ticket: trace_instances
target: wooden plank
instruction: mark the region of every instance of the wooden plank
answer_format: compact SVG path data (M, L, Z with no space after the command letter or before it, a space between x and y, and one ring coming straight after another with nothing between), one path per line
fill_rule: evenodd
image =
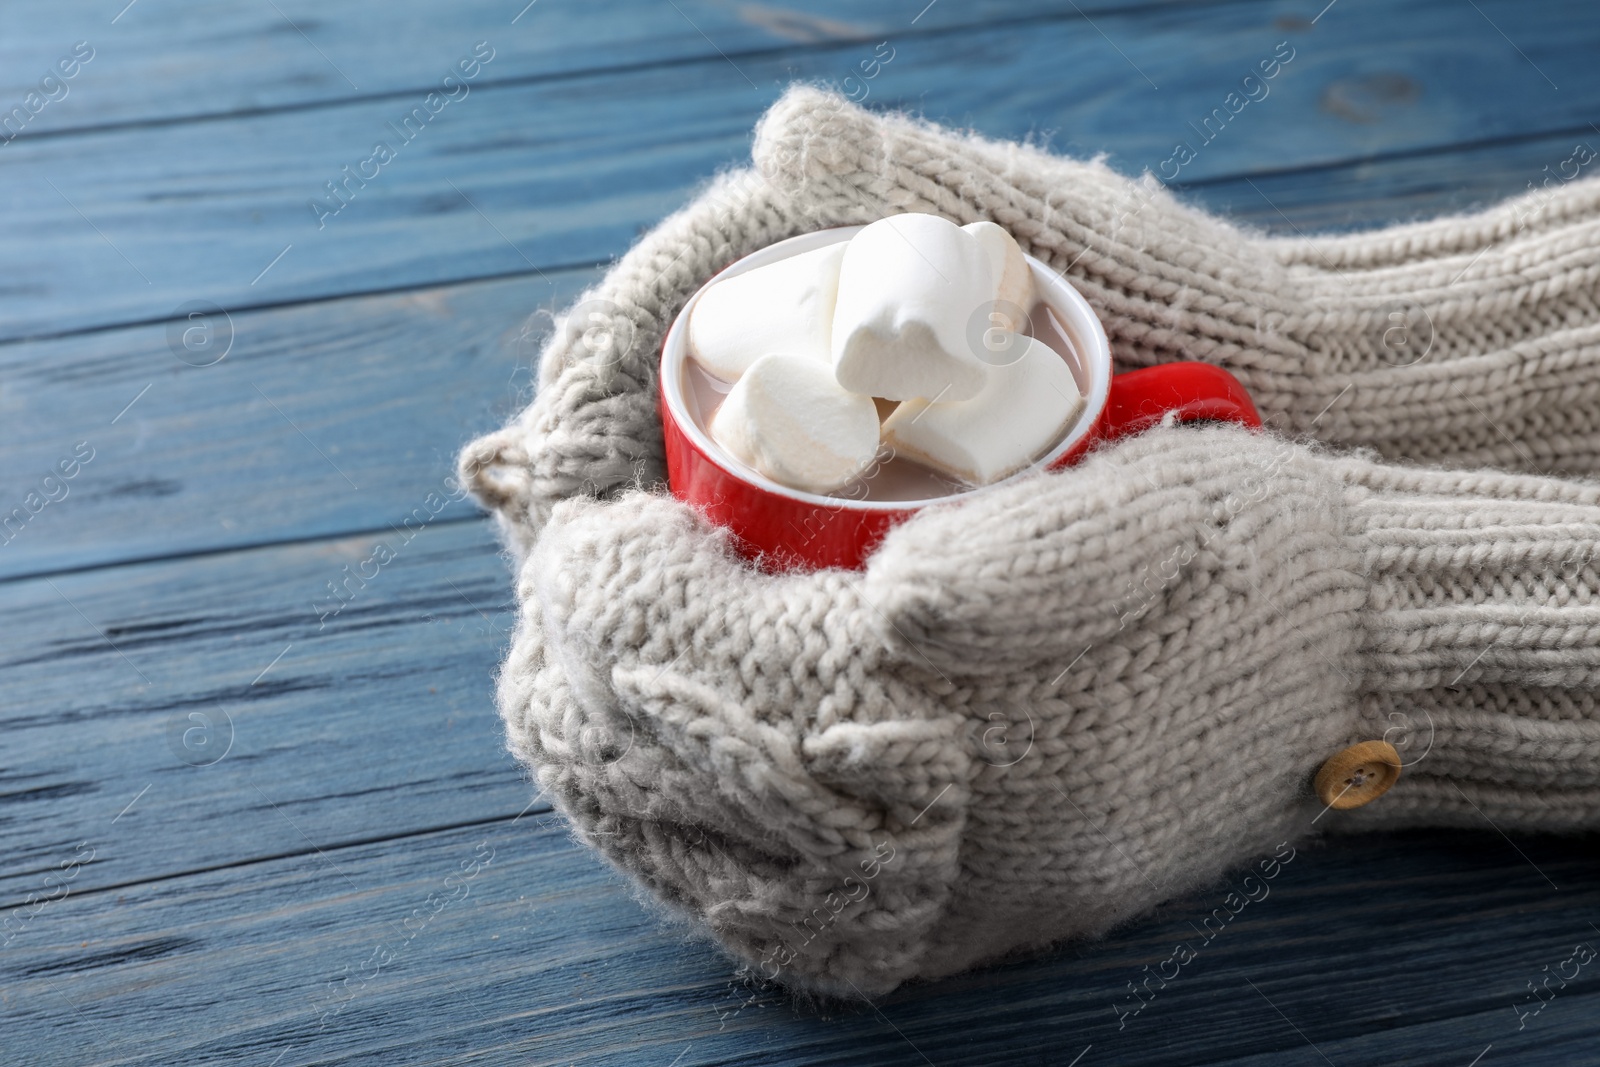
M94 459L65 488L68 495L0 536L0 578L179 553L348 534L396 523L448 475L459 443L499 423L530 396L532 362L552 320L533 309L559 309L599 275L592 269L506 279L236 314L231 318L234 344L226 359L210 367L192 367L173 356L166 323L0 347L0 516L12 514L56 467L82 441L95 449ZM1189 199L1273 232L1308 232L1460 210L1519 191L1572 152L1572 137L1558 136L1511 144L1210 182L1186 188ZM458 500L441 517L473 514L471 504Z
M6 1048L18 1062L92 1064L531 1064L975 1064L1053 1063L1166 1065L1323 1063L1466 1064L1493 1044L1487 1063L1570 1064L1592 1051L1593 1014L1600 1006L1591 978L1574 984L1517 1027L1532 998L1526 987L1569 958L1575 944L1600 940L1580 917L1600 907L1600 876L1577 844L1535 839L1521 845L1560 892L1492 832L1378 836L1301 849L1269 887L1206 943L1193 932L1234 886L1225 884L1187 898L1105 940L899 992L875 1005L801 1005L740 985L717 953L641 908L620 878L569 839L555 817L521 819L265 862L104 893L74 893L40 910L5 950ZM1179 941L1197 943L1196 955L1134 1015L1116 1010ZM95 841L114 836L104 807Z
M202 21L181 6L146 3L118 14L91 0L66 0L7 12L7 31L0 43L0 100L7 111L36 92L35 112L7 131L25 137L128 122L171 121L305 106L433 89L479 41L489 41L495 56L472 81L473 86L651 64L666 64L846 40L863 41L1009 22L1084 18L1179 0L1085 0L1081 3L980 0L928 5L927 0L899 0L867 8L837 0L806 3L803 9L771 3L677 0L676 5L597 0L581 6L506 0L462 0L449 6L357 0L337 5L291 0L271 4L234 0L211 3ZM73 44L87 41L88 63L73 63Z
M1577 147L1600 155L1600 132L1588 128L1510 142L1250 176L1224 176L1179 188L1181 195L1216 213L1227 215L1277 233L1290 235L1367 228L1395 221L1407 221L1470 211L1560 180L1564 163L1569 174Z
M483 89L440 114L409 144L390 131L414 101L388 99L232 120L19 141L7 147L14 194L0 209L0 253L24 279L0 292L0 339L171 317L188 301L207 300L229 308L452 281L604 259L626 249L642 226L671 210L714 169L744 156L753 120L790 78L837 77L860 58L860 44L752 57L735 68L723 60ZM1585 76L1600 30L1575 2L1523 7L1499 0L1477 6L1527 35L1526 63L1472 6L1434 0L1400 12L1382 5L1343 4L1309 31L1280 29L1274 20L1302 18L1299 5L1285 1L1109 14L1094 22L1116 45L1073 21L908 38L872 85L872 103L909 105L1000 137L1044 136L1058 149L1081 153L1107 149L1125 168L1158 167L1199 120L1223 103L1246 71L1292 37L1297 57L1272 83L1271 94L1242 113L1180 173L1183 181L1451 145L1468 140L1579 128L1600 103L1600 83ZM380 137L397 142L396 154L332 218L308 206L345 167L361 164ZM1403 71L1372 74L1376 54L1392 55ZM82 166L89 155L116 166ZM1567 87L1554 92L1539 71Z
M424 487L417 488L421 514L399 530L353 538L110 568L0 586L0 667L8 681L0 727L6 739L0 773L0 901L23 901L58 855L91 838L99 852L77 881L84 888L127 883L269 855L517 813L534 795L503 748L491 688L511 628L510 583L487 522L433 522ZM112 835L102 829L126 805Z
M598 273L582 270L197 319L0 348L0 577L292 539L338 536L399 525L453 474L456 451L467 439L502 422L532 396L532 361L553 320L545 311L568 304ZM455 519L479 513L473 502L458 496L436 518ZM76 452L93 456L67 480L57 466ZM194 351L184 346L183 330L193 330Z

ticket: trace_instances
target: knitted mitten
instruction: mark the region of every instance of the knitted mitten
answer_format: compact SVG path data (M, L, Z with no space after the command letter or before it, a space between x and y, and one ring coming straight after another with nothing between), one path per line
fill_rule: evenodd
M1389 459L1569 472L1600 471L1600 180L1562 181L1552 173L1544 187L1481 212L1346 236L1264 238L1180 203L1152 178L1131 181L1102 164L1056 157L1033 148L949 132L902 116L871 114L838 96L794 88L771 108L758 130L754 161L773 185L820 220L862 223L906 211L937 213L962 224L988 218L1009 229L1027 251L1069 277L1100 315L1123 368L1188 358L1221 364L1243 381L1269 425L1334 443L1371 447ZM1580 145L1565 165L1575 174L1595 153Z
M786 94L757 131L756 170L731 173L650 233L566 317L542 357L539 397L508 427L467 446L462 475L493 509L518 562L522 620L499 686L510 744L587 839L669 902L697 916L764 975L844 993L884 991L909 976L943 974L1012 949L1097 931L1308 829L1322 811L1307 784L1321 762L1348 741L1389 736L1412 764L1392 792L1358 812L1329 811L1316 826L1494 821L1504 828L1594 826L1600 805L1594 545L1597 490L1541 477L1408 471L1328 457L1242 430L1164 429L1091 457L1082 466L932 509L893 532L863 573L761 575L731 555L726 538L671 499L622 492L663 479L655 380L660 340L682 304L710 275L744 254L796 233L912 209L1000 222L1083 291L1104 321L1123 367L1187 357L1223 363L1246 383L1270 423L1405 459L1600 470L1600 352L1596 352L1600 185L1579 181L1469 217L1312 241L1253 237L1102 167L866 114L838 98L803 89Z
M1579 473L1600 469L1600 180L1577 180L1507 201L1477 215L1398 226L1354 236L1266 238L1180 204L1151 178L1133 182L1101 164L1055 157L1029 147L950 133L905 117L872 115L838 96L796 86L775 104L756 131L755 169L723 174L699 199L649 232L566 316L542 355L538 397L512 424L469 445L462 455L462 477L500 517L502 534L520 559L555 503L572 495L602 496L665 476L654 386L660 343L677 310L708 277L744 254L802 231L867 222L901 210L940 213L961 223L989 217L1010 229L1028 251L1067 275L1101 316L1122 369L1185 358L1221 363L1244 382L1271 427L1372 449L1391 459Z
M541 355L537 397L509 426L471 442L460 455L460 475L479 499L495 511L503 539L520 560L557 502L572 496L604 496L619 489L664 480L664 450L656 390L661 343L677 311L704 282L731 262L777 241L817 228L845 224L845 219L802 209L750 169L722 175L693 203L663 221L630 250L600 283L564 314Z
M1600 826L1600 487L1520 474L1412 470L1328 454L1234 427L1169 427L1128 440L1062 472L1038 475L923 512L891 532L864 570L769 576L736 557L727 536L672 499L642 493L559 505L517 580L524 613L499 689L511 745L587 841L670 904L695 916L761 976L847 995L880 993L911 977L943 975L1014 950L1099 932L1240 863L1328 825L1486 825L1550 829ZM1388 736L1409 763L1393 790L1358 811L1326 811L1310 790L1317 767L1346 744Z

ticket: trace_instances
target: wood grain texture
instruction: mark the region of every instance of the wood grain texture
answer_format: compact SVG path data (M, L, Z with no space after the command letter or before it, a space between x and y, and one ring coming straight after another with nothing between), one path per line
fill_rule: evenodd
M19 130L22 137L116 124L180 121L430 90L480 40L491 42L497 56L480 77L483 84L770 51L827 42L946 32L964 27L1089 17L1180 0L1085 0L1081 3L980 0L928 4L927 0L898 0L866 6L833 0L790 6L774 3L675 0L675 4L641 4L628 0L595 0L579 5L543 0L460 0L450 5L447 20L433 4L358 0L334 5L302 0L208 2L203 20L184 5L138 0L117 18L119 4L66 0L7 12L7 32L0 42L0 97L7 109L25 98L79 39L89 43L95 55L61 91Z
M1222 904L1227 884L1188 897L1108 939L898 992L874 1005L805 1004L739 983L720 954L638 906L623 881L568 838L555 816L528 817L264 862L111 892L73 893L39 911L7 948L6 1045L29 1050L32 1064L519 1064L667 1064L1064 1065L1088 1048L1083 1065L1302 1064L1466 1064L1491 1044L1497 1062L1566 1065L1591 1062L1593 1014L1600 1006L1600 980L1586 974L1529 1017L1527 984L1598 936L1579 917L1600 910L1600 875L1572 847L1534 838L1522 847L1563 888L1554 892L1525 860L1492 833L1379 836L1300 850L1269 884L1271 890L1204 942L1192 928ZM1129 990L1182 942L1197 955L1133 1015Z
M454 474L456 452L467 439L502 422L531 398L533 359L558 310L598 276L590 269L205 318L194 325L155 324L0 349L0 524L0 577L289 540L344 535L399 525ZM93 458L54 492L58 498L29 515L27 494L47 491L42 481L82 442L93 450ZM472 501L457 497L436 518L457 519L479 513ZM210 330L198 352L184 348L181 331Z
M130 883L255 858L514 814L534 796L503 746L491 703L492 680L512 625L509 578L486 521L428 522L427 510L412 525L374 535L92 571L0 585L0 664L9 694L0 707L5 760L0 768L0 903L22 903L57 857L85 839L103 844L77 882L85 887ZM109 838L102 830L124 805L132 805Z
M1182 196L1213 211L1282 234L1309 233L1369 228L1397 221L1410 221L1469 211L1538 188L1571 159L1578 147L1600 155L1600 132L1588 128L1500 143L1245 176L1219 176L1181 189Z
M555 82L482 88L436 115L405 145L390 130L419 100L361 101L320 109L22 141L6 146L11 195L0 206L0 257L15 267L12 283L0 289L0 339L171 317L188 301L208 300L230 309L591 263L613 257L717 168L746 156L750 126L792 78L839 78L863 57L861 44L725 60L570 77ZM1348 0L1310 30L1280 28L1299 5L1277 0L1108 14L1093 21L1114 44L1076 20L907 38L871 85L870 104L907 106L1002 137L1031 136L1074 154L1106 151L1128 171L1158 167L1259 61L1286 39L1298 50L1264 99L1241 112L1181 173L1182 180L1344 161L1366 155L1581 128L1600 105L1600 86L1584 76L1600 32L1574 2L1524 7L1500 0L1477 5L1503 21L1515 17L1532 50L1526 63L1475 9L1447 0L1426 0L1407 10ZM345 167L369 158L379 138L394 142L395 156L322 223L309 205ZM1539 70L1567 88L1551 90Z

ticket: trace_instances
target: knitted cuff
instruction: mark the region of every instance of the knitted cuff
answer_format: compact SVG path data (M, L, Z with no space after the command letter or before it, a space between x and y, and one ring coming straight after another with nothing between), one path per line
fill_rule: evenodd
M1100 163L1059 158L1029 147L945 131L903 116L870 114L836 95L796 87L773 106L758 130L754 156L760 171L796 203L859 223L902 211L933 212L963 223L990 218L1011 230L1027 250L1068 276L1100 314L1124 367L1191 358L1220 364L1239 376L1273 426L1335 443L1368 446L1391 459L1581 472L1600 470L1600 180L1580 180L1508 200L1480 213L1337 237L1267 238L1178 203L1153 177L1130 181Z
M1490 472L1456 473L1396 468L1340 460L1332 468L1346 483L1353 534L1362 545L1370 593L1357 669L1361 677L1361 714L1355 735L1398 741L1406 767L1399 782L1383 800L1349 815L1355 825L1453 824L1548 830L1594 827L1600 820L1600 570L1600 485Z

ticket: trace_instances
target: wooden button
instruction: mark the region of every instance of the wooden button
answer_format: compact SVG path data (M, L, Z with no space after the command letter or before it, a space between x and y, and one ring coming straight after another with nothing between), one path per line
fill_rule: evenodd
M1327 760L1319 770L1314 781L1315 790L1325 805L1338 811L1360 807L1378 798L1390 789L1400 776L1401 763L1397 750L1385 740L1370 740L1348 747Z

